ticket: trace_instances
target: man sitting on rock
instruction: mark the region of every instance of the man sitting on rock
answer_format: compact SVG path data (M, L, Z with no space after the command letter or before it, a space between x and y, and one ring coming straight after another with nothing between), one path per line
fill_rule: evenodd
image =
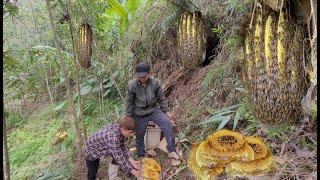
M85 152L86 163L88 171L87 176L88 180L94 180L98 171L100 158L109 157L113 157L112 161L109 165L108 171L109 179L112 180L117 180L121 178L118 175L119 169L119 165L124 172L128 174L130 173L138 178L139 174L139 161L135 161L131 156L130 152L128 148L124 143L125 137L133 136L135 131L135 124L133 118L126 117L121 119L119 123L114 123L98 131L89 137L86 143L84 154Z

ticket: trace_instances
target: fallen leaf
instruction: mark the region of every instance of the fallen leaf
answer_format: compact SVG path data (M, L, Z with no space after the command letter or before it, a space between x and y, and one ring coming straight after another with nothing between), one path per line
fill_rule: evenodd
M186 138L184 138L178 141L181 143L186 142L191 142Z

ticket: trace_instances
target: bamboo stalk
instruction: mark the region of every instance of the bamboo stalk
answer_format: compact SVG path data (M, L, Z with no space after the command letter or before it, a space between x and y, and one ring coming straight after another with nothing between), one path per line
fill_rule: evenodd
M6 180L10 180L10 166L8 150L7 141L7 133L6 122L6 118L4 115L3 120L3 156L4 160L3 158L4 172L4 179Z
M58 43L59 43L59 38L57 34L56 28L51 10L50 5L50 1L48 0L46 0L46 3L49 16L53 32L56 49L57 57L58 57L58 61L61 67L61 70L65 80L65 84L67 88L67 94L68 100L72 109L72 113L75 125L77 140L76 147L77 145L78 150L82 149L83 141L82 141L80 129L78 119L76 113L75 108L72 97L72 92L71 87L69 82L70 82L69 78L67 75L65 65L63 59L62 60L61 50Z
M47 71L45 67L45 65L43 65L43 68L45 76L46 87L48 92L49 98L52 106L54 104L53 99L52 93L51 90L49 83Z
M76 70L76 75L75 79L76 81L77 95L78 93L79 107L80 110L79 115L79 121L83 122L82 123L82 125L84 136L84 141L88 140L87 139L87 132L83 117L83 111L82 100L80 90L80 81L81 79L79 73L80 70L79 65L77 62L76 51L76 44L75 39L73 34L74 30L73 26L72 25L71 7L72 7L71 1L69 0L68 3L68 13L70 18L68 22L69 22L69 27L71 36L73 52L73 60Z
M103 83L103 79L101 79L100 84L101 99L101 115L105 114L104 113L104 109L103 111L104 107L104 99L103 94L104 96L103 92L104 94Z

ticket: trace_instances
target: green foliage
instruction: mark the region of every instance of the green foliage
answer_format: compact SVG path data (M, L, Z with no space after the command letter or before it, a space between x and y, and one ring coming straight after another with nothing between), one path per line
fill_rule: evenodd
M230 51L234 51L238 48L240 47L241 43L242 40L240 36L234 34L232 35L231 35L226 39L225 44L226 49Z
M23 82L23 79L20 77L24 75L23 74L24 69L23 64L18 61L17 58L16 58L9 53L8 52L4 52L4 58L3 56L4 64L4 86L6 90L7 91L4 91L5 98L10 101L16 99L21 98L21 94L23 94L19 91L17 91L17 89L21 90Z
M117 14L120 19L119 21L120 25L120 34L122 34L126 29L128 25L129 21L129 13L127 9L121 4L116 0L109 0L108 3L111 8L112 11L116 14Z
M89 116L97 116L99 112L99 102L96 100L92 99L91 101L91 99L87 101L86 102L83 109L84 115Z
M230 15L234 14L235 13L243 13L245 9L244 2L243 0L229 0L225 3L227 3L227 10L229 11Z
M146 4L143 3L142 4L140 0L129 0L122 4L120 3L116 0L111 0L106 3L110 6L104 10L104 12L98 15L96 20L97 28L99 35L105 39L109 39L110 41L106 41L109 45L107 46L111 46L113 43L112 41L114 41L118 39L122 36L124 32L128 30L128 26L136 19L138 18L137 10L140 8L144 8L142 7Z
M280 125L276 127L269 127L267 130L267 137L272 138L280 138L280 139L284 137L286 137L286 135L290 133L292 129L288 124L282 124L284 125Z
M314 119L314 122L317 118L317 103L316 102L312 104L311 109L311 115L313 121Z
M249 104L246 100L245 102L242 102L243 106L242 107L241 113L244 124L245 130L247 132L250 134L253 134L257 129L257 128L259 125L260 124L258 120L254 117Z
M136 14L137 10L138 10L141 3L141 0L127 0L127 2L125 4L126 9L130 12L131 16L134 16L135 18Z
M213 86L215 87L219 84L222 84L225 78L225 72L222 68L221 66L215 66L217 67L209 71L208 72L203 80L202 85L205 89L207 89Z
M299 140L299 142L298 142L300 146L305 148L306 147L310 148L315 149L317 148L317 144L309 140L308 136L302 136Z
M233 120L233 131L234 131L237 125L240 118L241 104L240 104L225 108L214 113L214 115L210 117L206 120L200 123L199 124L199 125L211 123L220 123L217 129L218 130L220 130L224 128L227 123L231 120ZM238 107L237 110L231 110L235 108Z
M224 28L223 23L222 25L218 25L218 27L214 28L211 29L214 34L218 37L220 38L221 37L223 30L224 32Z
M65 101L63 102L57 106L53 108L54 111L58 111L61 110L61 109L66 107L67 101Z
M36 96L40 93L47 92L45 79L47 73L49 84L64 83L64 79L61 74L60 67L57 62L56 49L50 46L35 46L33 47L24 49L20 51L18 55L13 52L6 51L4 58L4 79L6 91L5 96L9 101L19 99L23 96ZM69 76L75 73L74 67L72 63L72 55L66 51L62 51L63 58L66 63L67 72L69 73ZM18 60L19 56L23 56L23 60ZM48 76L50 72L53 76Z
M3 52L3 66L4 70L9 71L17 71L17 70L22 68L20 63L19 65L19 63L18 59L11 55L10 52L7 51Z
M70 176L71 169L69 163L71 163L70 159L73 152L73 147L75 139L74 129L67 124L63 125L65 121L70 118L65 113L58 116L57 117L52 109L58 105L56 104L44 107L43 107L40 112L35 112L32 114L25 120L23 125L11 131L8 136L9 156L11 161L12 179L34 179L46 169L51 172L59 172L61 177L66 178ZM56 133L61 129L62 129L68 132L68 137L61 143L55 146L50 145L54 141Z
M38 176L36 180L41 180L54 179L58 180L59 179L63 179L66 177L64 176L63 175L61 171L53 171L45 170L43 171L42 171L40 176Z
M4 16L7 12L8 13L12 16L17 16L19 12L19 9L17 5L10 1L4 1L3 4L3 12L4 10L3 14Z
M212 97L213 96L215 92L221 91L222 89L226 90L228 89L235 90L240 87L238 83L237 84L238 80L237 74L233 72L233 68L236 64L236 60L230 59L229 61L225 62L215 62L213 68L209 69L208 73L206 75L203 80L202 85L203 90L207 92L209 89Z
M41 141L33 140L29 140L28 142L23 144L16 147L14 147L9 151L10 157L10 162L12 162L15 166L19 167L27 158L36 152L38 148L42 145L42 143Z
M7 128L9 131L14 128L18 128L23 126L23 125L26 121L27 118L20 113L18 112L12 111L7 113L9 114L8 117L6 119L7 124Z

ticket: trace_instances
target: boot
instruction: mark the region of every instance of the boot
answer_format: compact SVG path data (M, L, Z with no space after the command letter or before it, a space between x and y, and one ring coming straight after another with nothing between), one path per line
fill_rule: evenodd
M119 176L119 165L115 165L110 163L109 165L108 172L109 180L121 180L121 178Z

